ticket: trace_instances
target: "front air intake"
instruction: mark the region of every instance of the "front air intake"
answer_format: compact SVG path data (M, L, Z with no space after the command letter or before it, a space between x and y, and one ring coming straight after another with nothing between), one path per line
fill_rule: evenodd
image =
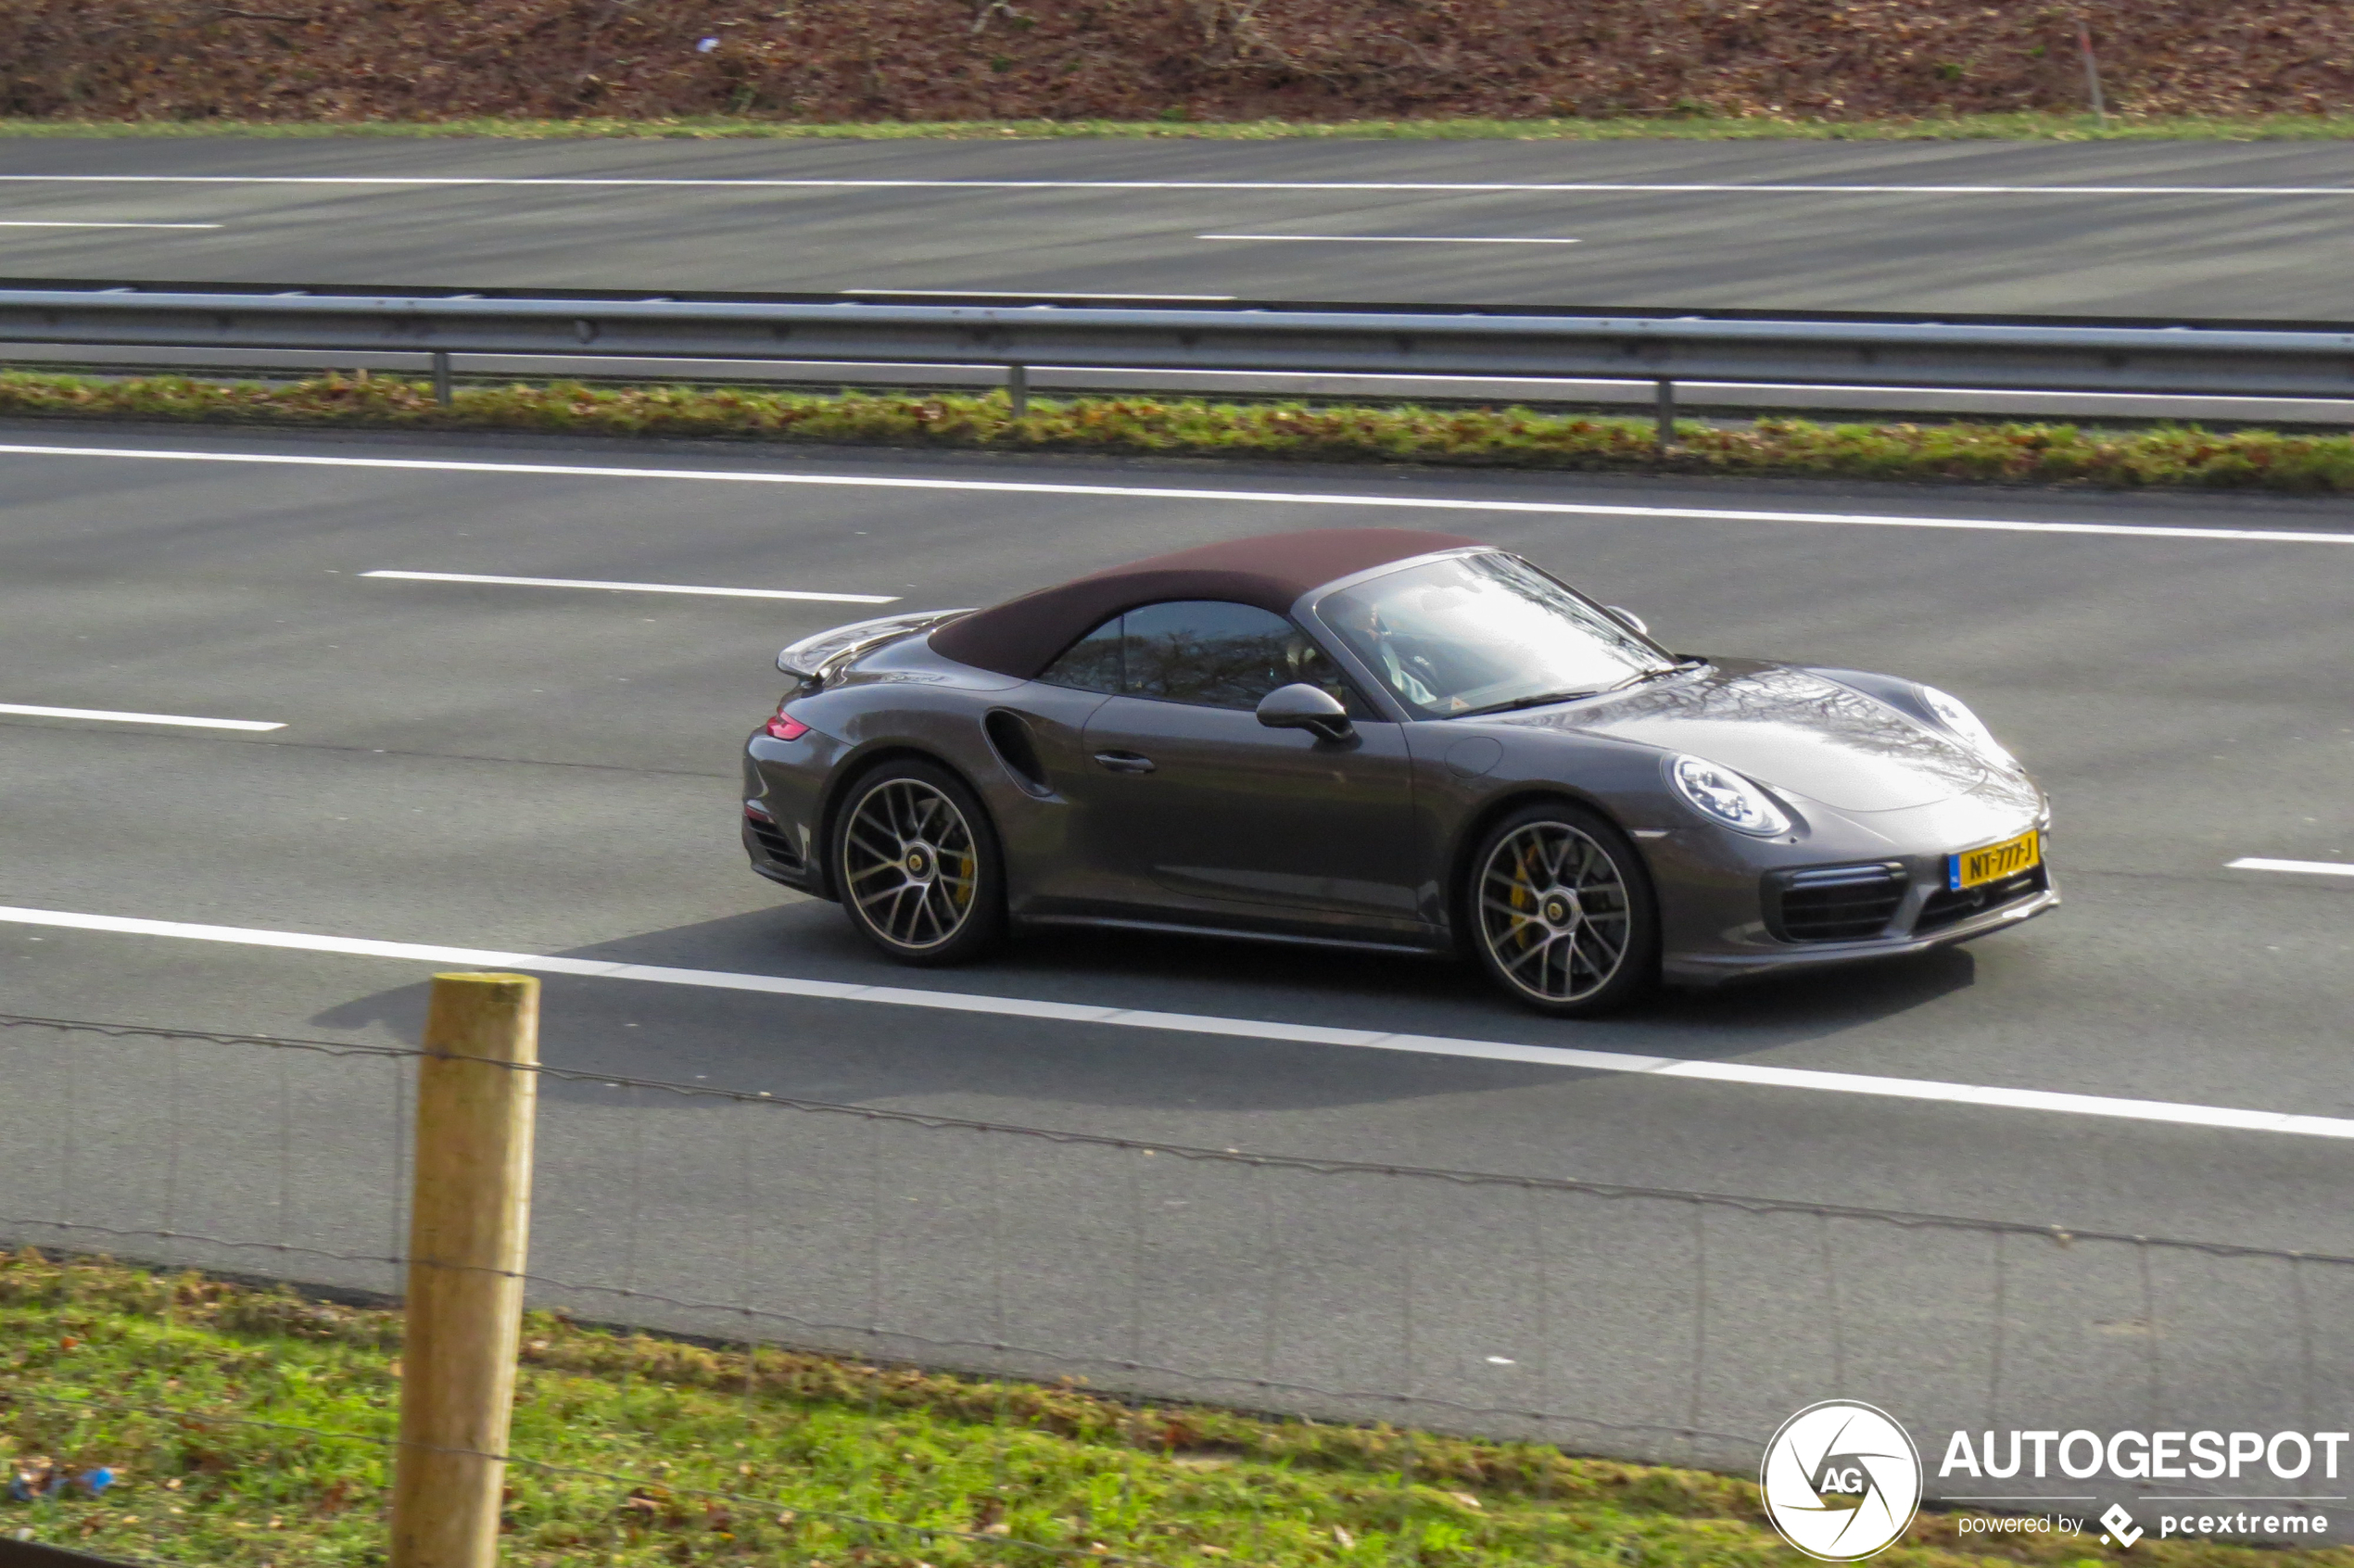
M1891 864L1868 864L1777 873L1767 879L1765 904L1769 928L1779 940L1801 942L1867 940L1884 933L1904 900L1908 879L1903 866Z

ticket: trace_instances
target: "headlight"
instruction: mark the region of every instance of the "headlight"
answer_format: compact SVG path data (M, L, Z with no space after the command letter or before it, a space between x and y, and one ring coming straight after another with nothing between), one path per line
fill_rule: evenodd
M1918 689L1925 702L1940 722L1982 756L2008 769L2019 770L2020 765L2016 758L1997 741L1986 726L1967 705L1949 694L1922 685Z
M1761 837L1776 836L1790 829L1790 821L1759 787L1737 773L1699 757L1687 754L1677 757L1668 771L1679 792L1708 818L1739 831Z

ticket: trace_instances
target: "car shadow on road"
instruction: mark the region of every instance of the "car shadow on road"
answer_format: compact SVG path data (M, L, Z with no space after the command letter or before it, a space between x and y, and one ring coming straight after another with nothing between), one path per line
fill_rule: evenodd
M562 956L1273 1022L1691 1058L1759 1057L1780 1047L1879 1026L1974 984L1977 961L1963 949L1699 993L1669 992L1619 1017L1585 1022L1544 1018L1495 993L1471 967L1444 960L1114 930L1035 932L976 965L926 971L888 963L855 937L831 905L799 900L779 907L569 949ZM857 1002L807 999L688 985L559 980L550 989L543 1044L549 1063L573 1070L835 1101L1023 1102L1189 1110L1309 1108L1556 1083L1589 1073L1565 1067ZM413 1040L423 1021L426 987L414 983L352 1000L312 1020L335 1029L380 1025Z

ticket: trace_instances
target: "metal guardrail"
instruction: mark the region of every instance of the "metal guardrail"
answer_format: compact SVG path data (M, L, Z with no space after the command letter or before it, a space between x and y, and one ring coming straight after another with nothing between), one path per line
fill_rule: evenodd
M404 351L430 357L438 395L449 398L451 354L1002 365L1019 408L1030 367L1654 381L1664 439L1678 382L1715 382L2154 395L2343 398L2354 396L2354 331L2233 326L1952 322L1725 315L1567 314L1552 310L1259 306L1226 309L751 297L498 296L433 291L264 291L261 285L0 285L0 340L29 344L284 351Z

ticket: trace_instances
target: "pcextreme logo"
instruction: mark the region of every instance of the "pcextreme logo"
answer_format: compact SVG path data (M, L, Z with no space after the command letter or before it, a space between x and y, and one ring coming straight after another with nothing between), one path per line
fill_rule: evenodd
M1892 1418L1871 1405L1832 1399L1809 1406L1787 1420L1768 1444L1761 1472L1761 1486L1768 1516L1780 1535L1798 1550L1823 1562L1846 1562L1869 1558L1892 1545L1913 1521L1922 1497L1923 1463L1908 1435Z

